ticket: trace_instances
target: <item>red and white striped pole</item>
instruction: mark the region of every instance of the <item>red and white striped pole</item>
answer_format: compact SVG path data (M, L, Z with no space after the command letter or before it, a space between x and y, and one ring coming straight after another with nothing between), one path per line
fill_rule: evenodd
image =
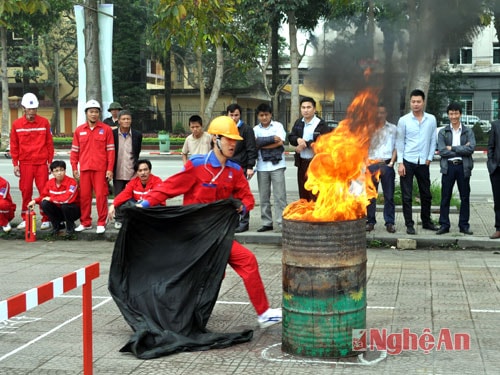
M92 321L92 280L96 279L100 274L100 266L97 262L34 288L1 301L0 302L0 322L11 318L78 287L82 286L83 338L83 367L85 375L92 375L93 369Z

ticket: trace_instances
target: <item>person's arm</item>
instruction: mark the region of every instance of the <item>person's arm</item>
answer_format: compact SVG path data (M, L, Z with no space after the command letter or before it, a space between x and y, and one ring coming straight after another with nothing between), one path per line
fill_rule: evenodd
M74 131L72 143L70 155L70 162L72 169L72 173L74 178L77 179L79 178L78 163L79 162L80 150L79 137L78 128Z
M53 136L52 135L49 121L45 119L46 125L46 138L45 143L47 148L48 156L48 164L49 166L52 162L54 157L55 152L53 140Z
M473 131L469 129L467 129L467 141L464 145L454 146L452 148L456 153L457 155L462 156L471 156L473 153L475 149L476 143L475 136Z
M107 160L106 177L108 181L113 179L113 174L115 159L115 148L114 137L111 129L107 127L105 128L106 134L106 148Z

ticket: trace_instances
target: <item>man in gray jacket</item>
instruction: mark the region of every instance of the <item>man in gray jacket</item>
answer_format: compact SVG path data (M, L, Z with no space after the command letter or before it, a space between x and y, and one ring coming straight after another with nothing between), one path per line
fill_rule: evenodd
M455 182L457 183L461 202L458 227L460 232L469 235L473 234L469 227L470 205L470 180L473 163L472 155L474 151L476 143L474 134L472 130L461 123L460 119L462 112L462 108L459 103L453 102L447 106L447 113L450 120L450 124L441 129L438 134L438 149L441 157L440 164L440 170L442 174L440 215L439 220L440 227L436 233L438 235L448 233L450 229L449 211L450 207L450 202Z

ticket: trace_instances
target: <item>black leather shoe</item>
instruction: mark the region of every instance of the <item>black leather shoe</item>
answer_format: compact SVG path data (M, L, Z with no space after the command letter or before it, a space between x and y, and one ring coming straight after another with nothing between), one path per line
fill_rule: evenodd
M389 224L385 226L387 227L386 228L387 232L391 233L395 233L396 231L395 226L393 224Z
M436 234L439 235L446 233L449 233L449 228L444 227L440 227L437 231Z
M407 226L407 234L414 235L416 234L416 232L414 228L414 226Z
M249 230L249 229L248 225L241 225L236 228L235 233L241 233Z
M263 226L258 229L257 228L257 232L264 232L273 230L273 226Z
M367 223L366 226L366 231L369 232L374 230L374 224L372 223Z
M435 225L432 223L430 223L426 225L423 225L423 229L431 230L433 231L437 231L439 228Z
M473 232L469 230L471 229L462 229L461 228L460 233L463 233L467 235L473 235Z

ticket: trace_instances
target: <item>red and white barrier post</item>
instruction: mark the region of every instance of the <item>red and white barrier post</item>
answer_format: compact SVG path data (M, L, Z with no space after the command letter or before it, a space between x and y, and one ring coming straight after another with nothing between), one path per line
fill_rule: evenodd
M34 288L1 301L0 302L0 321L3 321L27 311L37 306L69 291L78 287L82 286L83 340L83 365L84 375L92 375L93 371L93 351L92 328L92 281L100 276L100 266L97 262Z

